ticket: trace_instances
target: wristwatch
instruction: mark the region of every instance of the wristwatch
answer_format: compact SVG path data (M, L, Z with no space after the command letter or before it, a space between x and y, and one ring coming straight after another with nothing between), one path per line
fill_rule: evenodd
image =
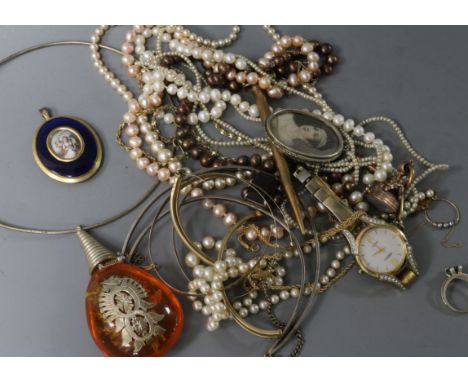
M380 280L392 283L403 289L419 274L416 262L413 255L411 246L409 245L406 237L402 231L394 225L388 224L383 221L376 221L366 216L360 220L365 224L356 237L348 230L342 230L343 235L350 245L351 252L355 258L361 273L365 273ZM318 201L340 222L344 222L352 216L353 210L341 199L333 191L319 176L313 176L305 169L300 167L294 172L294 177L299 180L312 195Z

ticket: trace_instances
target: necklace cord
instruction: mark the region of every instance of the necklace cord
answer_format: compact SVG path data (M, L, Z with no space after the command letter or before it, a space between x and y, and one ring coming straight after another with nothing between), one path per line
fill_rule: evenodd
M63 41L56 41L38 44L21 50L13 53L6 57L0 60L0 65L2 65L28 53L42 49L50 47L59 46L77 46L75 45L90 46L95 44L87 41L71 40L65 40ZM100 48L122 55L121 51L115 48L102 44L98 44Z

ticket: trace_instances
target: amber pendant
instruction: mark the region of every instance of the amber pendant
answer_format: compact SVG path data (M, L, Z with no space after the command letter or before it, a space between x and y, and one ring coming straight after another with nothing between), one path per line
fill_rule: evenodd
M179 301L171 290L161 281L156 278L150 273L137 266L117 261L116 256L87 233L82 230L78 229L77 233L88 261L91 275L86 295L86 306L87 320L91 335L99 349L107 356L160 356L169 350L176 342L180 336L183 326L183 312Z

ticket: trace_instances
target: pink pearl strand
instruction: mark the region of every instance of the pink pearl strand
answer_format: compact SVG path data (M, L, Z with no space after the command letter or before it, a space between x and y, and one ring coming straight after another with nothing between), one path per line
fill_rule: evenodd
M97 69L128 103L128 110L123 116L123 120L126 124L124 131L125 136L128 137L128 144L131 148L129 155L131 159L135 161L138 169L145 171L151 176L156 177L161 181L172 181L171 174L177 172L181 167L180 162L174 159L167 149L160 147L163 154L160 161L152 161L146 157L142 147L145 142L152 142L146 137L151 131L151 127L148 123L146 116L142 114L137 117L138 113L145 111L150 105L146 102L139 102L131 92L123 85L119 79L114 76L102 61L98 46L104 33L109 29L109 26L104 25L97 28L91 39L92 58ZM135 77L140 74L140 70L139 66L134 64L135 60L132 54L135 48L134 42L138 34L146 31L145 27L141 26L136 26L126 33L125 40L121 48L123 54L122 63L127 67L127 71L130 77ZM154 96L151 100L154 106L159 106L161 100ZM140 137L140 133L143 133L143 138Z

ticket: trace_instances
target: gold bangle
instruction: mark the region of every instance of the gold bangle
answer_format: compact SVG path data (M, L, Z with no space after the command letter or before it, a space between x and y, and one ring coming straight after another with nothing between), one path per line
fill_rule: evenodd
M197 256L204 262L210 265L214 265L214 260L197 247L188 236L181 223L179 208L179 201L180 191L185 183L183 182L182 175L178 173L175 178L170 197L170 211L174 228L185 245ZM250 323L240 316L234 308L224 290L222 290L223 300L227 308L231 313L236 323L248 332L254 335L265 338L278 338L284 333L279 329L268 329L260 328ZM224 237L222 247L218 253L217 260L222 256L223 250L226 246L227 242L234 232L236 232L240 226L250 219L262 216L264 213L259 207L255 212L241 219L234 225L230 229ZM196 175L201 180L213 178L227 175L225 173L213 172ZM193 183L190 181L186 181L187 184Z

